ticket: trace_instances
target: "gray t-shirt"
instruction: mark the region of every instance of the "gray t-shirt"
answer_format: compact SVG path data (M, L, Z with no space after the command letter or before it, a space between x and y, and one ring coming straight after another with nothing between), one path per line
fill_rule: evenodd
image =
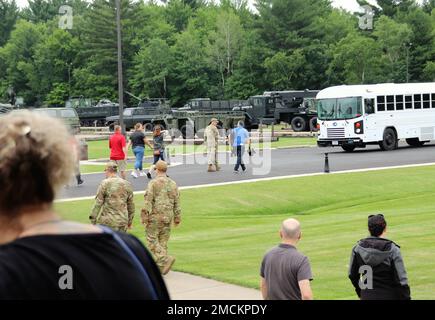
M298 282L304 280L313 280L310 264L308 258L297 251L295 247L287 244L281 244L267 252L263 259L261 266L260 274L266 281L268 295L267 300L301 300L301 294Z

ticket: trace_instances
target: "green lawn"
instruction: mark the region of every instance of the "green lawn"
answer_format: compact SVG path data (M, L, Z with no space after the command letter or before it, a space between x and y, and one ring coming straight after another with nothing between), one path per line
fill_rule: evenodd
M328 175L189 190L182 190L183 221L179 228L173 230L169 251L178 258L174 269L258 289L260 263L264 253L278 242L278 229L282 220L293 216L302 222L303 236L299 249L310 258L315 279L312 285L316 299L355 299L354 291L347 277L347 266L351 248L356 241L366 236L366 219L369 214L381 212L385 214L389 227L388 236L400 245L408 272L413 299L435 299L435 199L433 194L435 189L435 166L349 174ZM57 204L57 208L65 218L86 222L92 205L91 200ZM144 231L137 214L132 232L144 242ZM137 213L142 204L142 195L136 195Z
M95 159L100 159L109 158L110 151L108 145L108 140L104 140L100 141L88 141L88 157L90 160ZM278 140L280 141L272 142L271 145L272 148L285 147L312 145L316 145L316 141L317 141L315 137L285 137ZM206 149L205 145L171 145L173 144L167 146L171 155L180 154L185 154L197 152L201 153L205 151ZM145 155L148 156L152 155L152 152L149 147L146 147ZM130 147L129 154L129 158L134 156L132 151ZM220 150L229 149L229 147L220 146Z

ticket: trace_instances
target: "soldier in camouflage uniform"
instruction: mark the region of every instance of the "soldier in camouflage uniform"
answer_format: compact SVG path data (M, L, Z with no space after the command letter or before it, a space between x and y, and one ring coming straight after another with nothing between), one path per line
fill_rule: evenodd
M99 224L107 226L115 230L126 232L131 227L135 211L132 188L130 182L120 178L117 175L117 165L111 162L107 164L105 171L106 179L102 181L98 189L93 209L89 218L92 224Z
M214 172L220 170L217 159L218 155L218 146L219 132L217 128L218 123L218 119L212 118L210 122L209 126L207 126L204 133L205 141L207 143L208 163L208 172Z
M146 229L146 236L148 247L153 254L157 264L163 274L167 274L176 259L168 255L167 250L167 243L170 237L171 226L172 220L177 227L181 221L181 212L179 200L179 192L176 183L166 175L167 167L166 162L159 160L155 166L157 174L156 178L149 183L144 195L145 205L141 212L141 220Z

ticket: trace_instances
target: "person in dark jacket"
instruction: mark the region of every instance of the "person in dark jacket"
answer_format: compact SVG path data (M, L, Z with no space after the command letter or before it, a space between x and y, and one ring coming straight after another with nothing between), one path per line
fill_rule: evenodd
M349 269L349 277L355 289L358 296L362 300L407 300L411 299L407 275L402 257L400 251L400 247L392 241L385 238L387 223L382 213L375 215L370 215L368 219L368 228L371 236L361 240L353 247L350 260Z

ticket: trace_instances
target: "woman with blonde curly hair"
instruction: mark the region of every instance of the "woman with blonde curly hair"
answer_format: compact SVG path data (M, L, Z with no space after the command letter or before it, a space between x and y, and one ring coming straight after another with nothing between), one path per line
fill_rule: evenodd
M120 232L114 232L107 228L62 220L53 207L53 202L61 187L67 183L74 173L74 162L71 139L65 126L57 119L27 111L11 112L0 119L0 299L168 299L168 294L159 271L148 252L137 238Z

